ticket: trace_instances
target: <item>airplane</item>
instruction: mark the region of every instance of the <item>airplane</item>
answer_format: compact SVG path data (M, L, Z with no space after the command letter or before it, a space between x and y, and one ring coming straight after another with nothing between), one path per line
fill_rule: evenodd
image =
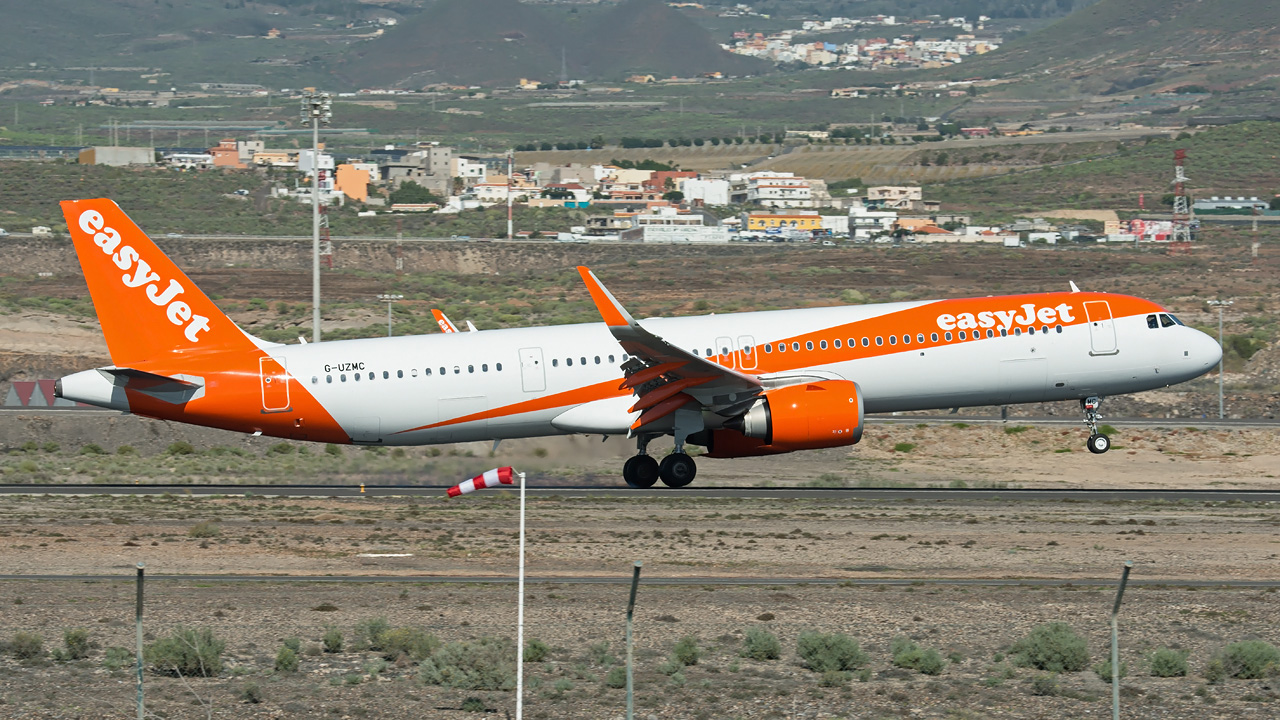
M109 199L63 201L62 206L113 364L65 376L56 382L56 396L124 412L265 436L357 445L416 445L570 434L622 436L635 440L637 451L622 467L623 478L631 487L687 486L698 472L686 446L703 446L708 458L738 458L854 445L861 439L866 414L1079 399L1092 453L1106 453L1111 440L1097 430L1102 397L1170 386L1201 376L1220 362L1221 348L1213 338L1189 327L1154 302L1126 295L1072 291L636 320L586 266L577 268L604 322L287 345L264 341L241 330ZM650 442L667 435L674 439L674 449L660 461L648 452Z
M443 333L454 333L459 332L457 328L447 316L445 316L441 310L433 308L431 311L433 316ZM469 332L476 332L478 328L468 319L466 323Z

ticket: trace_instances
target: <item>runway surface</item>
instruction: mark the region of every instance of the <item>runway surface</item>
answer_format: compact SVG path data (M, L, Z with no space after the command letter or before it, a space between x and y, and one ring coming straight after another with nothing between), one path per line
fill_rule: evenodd
M1218 502L1280 502L1280 490L1161 489L1155 490L1077 489L829 488L700 487L635 489L622 486L531 486L526 490L531 497L667 499L733 499L776 500L780 499L958 501L989 500L1107 502L1111 501ZM244 495L286 497L419 497L444 496L448 485L366 485L362 486L310 485L68 484L32 484L28 485L0 485L0 495L155 495L166 494L200 496L221 495Z
M1005 586L1066 587L1116 586L1119 578L1099 579L1095 578L1075 579L1040 578L1020 579L847 578L813 577L642 577L640 583L651 586L759 586L782 585L907 586L966 586L999 587ZM249 575L146 575L146 581L201 583L317 583L485 584L490 585L516 584L515 576L295 576ZM1130 578L1130 586L1259 589L1280 587L1280 580L1263 581L1195 579L1148 579ZM545 576L525 577L526 584L559 585L628 585L631 581L630 573L616 576ZM0 575L0 581L67 581L82 582L131 581L135 579L135 570L127 569L116 575Z

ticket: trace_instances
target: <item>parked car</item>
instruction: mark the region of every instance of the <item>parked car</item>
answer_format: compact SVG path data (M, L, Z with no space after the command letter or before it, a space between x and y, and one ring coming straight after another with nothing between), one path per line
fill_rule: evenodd
M7 237L9 234L4 228L0 228L0 237Z

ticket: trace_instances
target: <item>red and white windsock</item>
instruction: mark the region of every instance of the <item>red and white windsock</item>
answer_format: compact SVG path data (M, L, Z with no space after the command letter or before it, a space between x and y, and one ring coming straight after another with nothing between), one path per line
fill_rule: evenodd
M447 493L450 498L470 493L476 490L504 485L515 485L514 472L512 467L501 467L486 472L469 480L463 482L448 489Z

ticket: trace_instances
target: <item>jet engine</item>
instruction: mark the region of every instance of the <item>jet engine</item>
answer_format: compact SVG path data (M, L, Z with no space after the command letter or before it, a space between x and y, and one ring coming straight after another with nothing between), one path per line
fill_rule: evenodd
M844 380L831 380L798 384L769 390L744 414L725 422L724 429L712 431L708 440L708 457L726 458L783 453L799 450L826 448L853 445L861 439L863 431L863 403L860 389L855 382Z

